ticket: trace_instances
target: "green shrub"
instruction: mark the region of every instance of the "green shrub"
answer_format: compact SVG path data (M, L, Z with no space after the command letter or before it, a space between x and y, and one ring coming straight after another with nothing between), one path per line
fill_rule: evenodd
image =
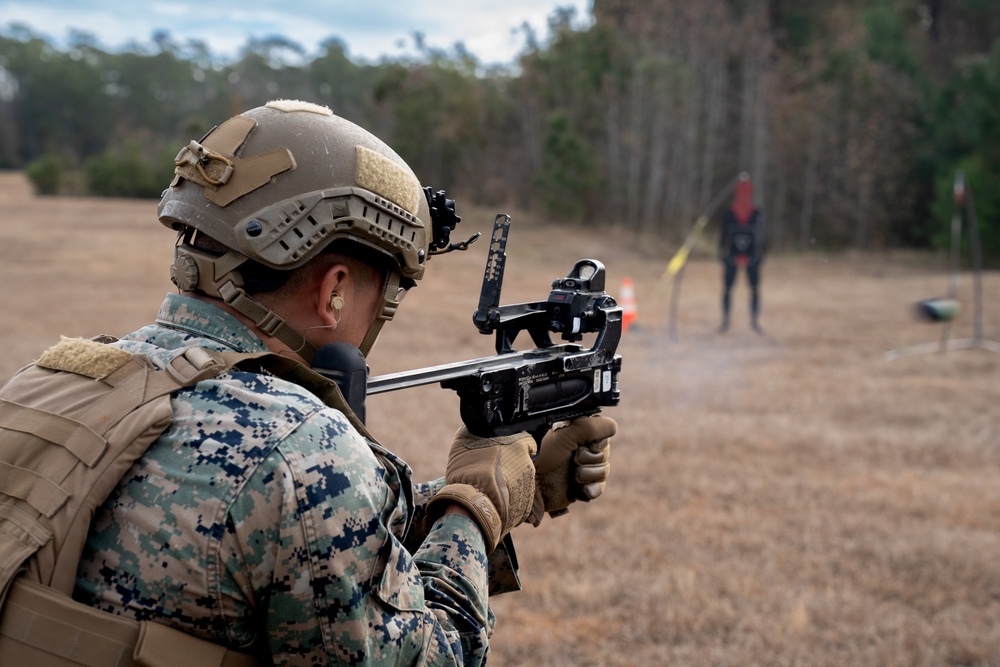
M84 169L88 192L93 195L116 197L141 198L158 198L164 188L168 185L173 173L173 162L159 151L151 155L141 150L137 142L129 142L122 150L109 149L101 154L90 159L84 164Z
M24 173L33 185L37 195L55 195L59 194L62 177L62 168L60 160L56 155L48 154L38 158L27 165Z

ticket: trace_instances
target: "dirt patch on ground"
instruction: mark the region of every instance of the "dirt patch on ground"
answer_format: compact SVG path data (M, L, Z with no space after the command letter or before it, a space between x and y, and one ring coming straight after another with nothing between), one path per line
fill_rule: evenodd
M792 255L770 258L763 270L763 336L748 328L746 282L736 284L732 329L718 335L720 268L708 256L698 255L686 269L672 340L669 315L672 289L659 279L668 258L652 244L514 219L503 303L542 299L579 257L597 257L608 266L609 291L616 293L623 276L634 280L640 320L623 339L622 405L608 412L621 423L607 495L591 506L574 506L569 516L516 530L525 591L497 598L493 659L499 664L578 665L998 665L1000 655L1000 354L974 349L885 360L884 352L939 340L943 329L913 319L912 303L947 291L946 263L940 258L906 254ZM19 175L0 174L0 308L3 314L1 374L5 378L62 335L123 334L151 320L169 284L171 233L155 221L155 202L35 198ZM487 249L484 241L465 254L433 258L426 280L409 296L372 355L372 373L378 374L492 354L492 339L479 335L471 324ZM420 479L442 471L448 443L458 423L457 399L437 386L369 398L369 424L375 435L410 461ZM984 339L1000 340L1000 273L984 275ZM953 339L972 336L971 277L961 276L963 313L952 329ZM490 232L493 212L466 207L461 232Z

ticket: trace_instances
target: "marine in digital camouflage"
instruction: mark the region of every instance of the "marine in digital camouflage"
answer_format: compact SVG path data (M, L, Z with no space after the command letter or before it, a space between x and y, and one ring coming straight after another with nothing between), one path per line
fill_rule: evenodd
M140 620L154 620L227 646L267 657L276 664L475 665L485 662L494 620L488 606L488 567L483 537L471 519L448 514L429 526L416 525L423 516L422 503L442 482L412 485L409 467L395 455L359 434L342 414L297 385L272 375L233 371L180 391L172 398L175 420L129 471L96 514L81 561L74 598L92 606ZM209 304L179 295L167 295L156 323L123 338L117 345L161 365L178 348L194 346L245 352L266 351L264 344L241 322Z

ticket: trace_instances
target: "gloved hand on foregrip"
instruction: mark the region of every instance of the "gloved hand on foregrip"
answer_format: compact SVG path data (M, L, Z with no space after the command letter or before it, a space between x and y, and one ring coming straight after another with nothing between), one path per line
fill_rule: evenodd
M448 503L456 503L467 509L481 529L486 540L488 553L493 551L510 530L523 522L530 514L534 497L535 468L532 459L537 449L534 439L527 433L486 438L472 435L464 425L457 432L450 451L445 476L445 486L428 502L427 511L431 518L441 515Z
M535 461L536 476L535 497L530 518L531 524L538 526L546 512L554 517L566 513L569 505L577 500L588 501L595 499L603 493L610 470L610 438L617 433L617 423L609 417L598 415L574 420L545 434Z

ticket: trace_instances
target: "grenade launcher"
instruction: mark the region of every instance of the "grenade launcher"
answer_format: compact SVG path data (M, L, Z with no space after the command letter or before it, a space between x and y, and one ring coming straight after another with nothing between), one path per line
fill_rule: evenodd
M356 414L363 420L365 396L435 383L458 392L462 420L472 433L480 436L507 435L527 430L538 440L554 423L599 413L602 407L618 405L620 399L618 381L622 358L615 353L622 334L622 309L605 290L605 267L599 260L587 259L578 260L565 278L556 279L546 301L500 305L510 219L505 213L496 215L478 308L473 315L474 324L483 335L495 334L497 355L368 378L363 357L353 363L339 358L343 352L330 345L320 349L313 361L315 370L337 381ZM520 332L527 332L536 348L517 352L513 346ZM579 343L585 334L597 334L589 349ZM554 344L550 334L558 334L565 343Z

